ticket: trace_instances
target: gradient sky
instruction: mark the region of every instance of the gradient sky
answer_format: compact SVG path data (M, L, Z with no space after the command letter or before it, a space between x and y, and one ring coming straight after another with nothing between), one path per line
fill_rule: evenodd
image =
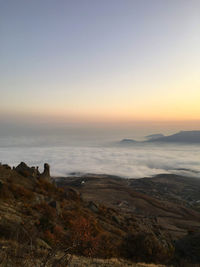
M200 0L72 0L0 0L0 118L29 118L42 118L67 121L113 121L123 122L132 120L143 121L183 121L200 120Z

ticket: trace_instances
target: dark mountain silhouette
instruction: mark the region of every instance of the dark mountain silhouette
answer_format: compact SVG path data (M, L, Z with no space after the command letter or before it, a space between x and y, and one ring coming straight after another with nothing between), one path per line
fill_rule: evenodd
M138 142L132 139L122 139L120 142L120 144L124 144L122 145L127 144L131 144L136 142Z
M146 142L169 142L186 143L200 143L200 131L181 131L177 133L169 136L165 136L149 140Z
M164 137L164 135L162 134L154 134L146 136L147 139L150 140L154 140L155 139Z

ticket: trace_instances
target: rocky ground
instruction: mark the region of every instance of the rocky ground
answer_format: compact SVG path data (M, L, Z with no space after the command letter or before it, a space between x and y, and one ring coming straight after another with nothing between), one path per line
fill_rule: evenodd
M160 175L152 178L136 179L125 179L113 176L91 174L78 177L71 176L51 179L49 165L45 164L43 174L34 167L28 167L24 162L19 165L13 169L6 165L0 165L0 266L55 267L74 266L146 266L151 263L173 266L200 266L200 216L199 207L200 191L200 180L193 178L170 175ZM143 265L137 262L145 262Z

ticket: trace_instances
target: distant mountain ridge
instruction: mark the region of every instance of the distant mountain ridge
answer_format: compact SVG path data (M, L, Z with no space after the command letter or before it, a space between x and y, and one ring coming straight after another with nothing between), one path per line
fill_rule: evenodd
M169 142L186 143L200 143L200 131L181 131L177 133L172 135L160 137L158 138L154 138L147 141L148 142Z
M193 131L181 131L177 133L170 135L166 136L162 134L154 134L146 136L147 140L145 141L137 141L133 139L126 138L121 140L120 143L122 145L127 145L137 143L144 143L142 142L148 143L155 142L174 143L189 143L187 144L194 143L200 143L200 130L197 130Z
M122 144L128 144L138 142L132 139L124 138L126 139L123 139L119 142Z
M162 134L154 134L146 136L147 139L150 140L154 140L155 139L164 137L164 135Z

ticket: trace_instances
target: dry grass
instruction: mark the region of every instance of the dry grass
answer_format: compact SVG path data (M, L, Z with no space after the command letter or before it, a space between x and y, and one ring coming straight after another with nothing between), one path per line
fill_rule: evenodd
M160 265L141 263L132 263L132 262L120 259L114 259L116 258L110 259L89 259L89 258L73 256L72 260L69 266L70 267L98 267L96 266L103 267L143 267L163 267L166 265Z

